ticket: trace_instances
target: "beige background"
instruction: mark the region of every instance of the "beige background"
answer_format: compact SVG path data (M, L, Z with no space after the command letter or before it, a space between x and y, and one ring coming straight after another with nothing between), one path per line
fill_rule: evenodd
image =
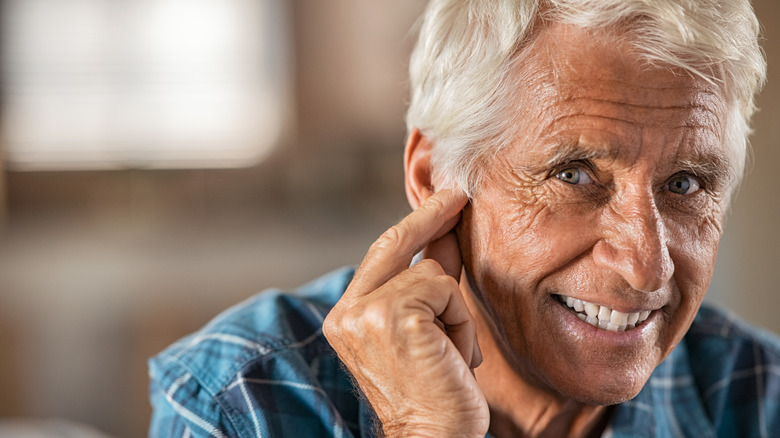
M144 436L148 422L146 359L182 335L198 328L221 310L269 286L293 286L341 265L357 263L374 237L409 212L403 196L401 158L404 134L406 60L413 41L406 34L424 5L422 0L371 2L359 0L289 1L294 53L297 127L267 162L251 169L227 170L3 173L6 217L0 232L0 417L58 417L84 422L115 436ZM765 28L765 48L770 64L770 82L760 96L756 127L754 168L738 197L722 245L716 275L708 299L760 325L780 334L780 266L778 262L780 202L780 74L773 67L780 54L780 4L773 0L757 0L754 5Z
M780 179L775 174L780 162L780 71L777 67L780 56L780 3L772 0L760 0L752 2L763 27L765 40L763 45L769 64L769 80L758 99L759 112L754 119L755 134L752 138L753 150L753 163L752 168L735 202L720 249L716 273L709 294L709 298L753 322L780 333L780 261L777 249L780 244Z

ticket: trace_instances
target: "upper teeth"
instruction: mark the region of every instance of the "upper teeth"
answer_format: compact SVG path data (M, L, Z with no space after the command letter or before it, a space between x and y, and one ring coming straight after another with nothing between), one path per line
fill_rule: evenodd
M562 300L567 306L575 311L580 319L595 327L616 332L634 328L648 318L650 314L649 310L639 312L625 313L602 306L571 297L561 295Z

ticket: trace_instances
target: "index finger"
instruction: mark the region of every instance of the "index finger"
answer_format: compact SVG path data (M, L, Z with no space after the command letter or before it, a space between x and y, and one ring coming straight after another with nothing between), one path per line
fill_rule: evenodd
M445 189L433 194L419 207L400 222L386 231L371 247L352 281L350 293L362 295L378 288L391 278L408 268L415 254L422 250L427 244L441 237L452 229L460 219L460 213L469 200L466 194L458 190Z

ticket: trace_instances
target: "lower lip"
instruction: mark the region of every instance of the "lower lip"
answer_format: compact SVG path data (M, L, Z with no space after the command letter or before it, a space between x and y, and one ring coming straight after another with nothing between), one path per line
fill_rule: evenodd
M582 320L566 306L558 301L555 297L550 296L558 315L567 331L579 337L593 339L604 342L619 345L623 344L626 345L637 342L646 337L649 332L655 325L657 311L652 311L647 319L638 326L632 329L620 332L615 332L598 328L593 326Z

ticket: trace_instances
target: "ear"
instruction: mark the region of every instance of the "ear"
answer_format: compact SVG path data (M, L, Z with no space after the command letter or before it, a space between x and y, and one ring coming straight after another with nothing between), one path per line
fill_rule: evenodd
M428 138L421 133L416 127L410 133L406 143L404 155L405 187L407 197L410 204L413 209L417 208L429 197L435 192L432 182L432 174L431 155L433 145Z

